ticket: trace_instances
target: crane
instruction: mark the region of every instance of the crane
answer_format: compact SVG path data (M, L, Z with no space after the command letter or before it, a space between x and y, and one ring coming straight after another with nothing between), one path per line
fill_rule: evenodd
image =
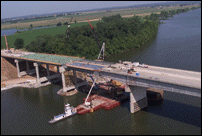
M92 30L94 35L94 37L96 40L99 47L100 47L99 44L98 38L96 33L95 32L94 28L90 22L89 19L87 19ZM103 54L103 61L104 59L104 52L105 48L105 44L104 42L101 48L100 52L97 59L99 59L101 54L102 52Z
M97 59L99 59L102 51L103 54L103 62L104 60L104 52L105 48L105 44L104 42L101 48L100 52Z
M98 38L95 32L94 28L90 22L89 19L87 19L91 28L93 32L94 36L95 39L98 40Z
M70 28L70 24L73 18L72 16L69 24L68 22L68 27L66 31L66 40L68 38L69 28Z
M94 81L87 96L84 103L85 103L86 106L90 106L88 105L92 106L93 105L89 102L87 102L89 96L93 88L98 77L99 76L97 76Z
M5 37L6 46L7 50L6 49L7 53L11 53L11 49L10 51L9 48L7 41L6 35L4 35Z
M4 35L5 37L6 47L8 51L9 49L7 41L6 35Z
M72 21L73 17L71 17L70 23L69 22L68 27L70 27L70 24Z

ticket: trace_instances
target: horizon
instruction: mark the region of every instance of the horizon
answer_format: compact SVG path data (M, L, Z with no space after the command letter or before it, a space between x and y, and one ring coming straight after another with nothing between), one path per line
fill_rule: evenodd
M150 4L166 2L173 2L171 1L1 1L1 19L5 19L21 17L26 16L36 15L51 14L63 12L67 13L68 12L73 12L87 10L92 10L106 8L124 7L131 6L147 4ZM14 8L9 8L12 7Z

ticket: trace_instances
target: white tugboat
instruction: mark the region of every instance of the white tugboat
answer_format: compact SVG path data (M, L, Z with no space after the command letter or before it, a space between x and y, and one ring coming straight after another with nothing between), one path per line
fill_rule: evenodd
M77 109L72 106L70 108L70 104L66 103L68 104L66 104L64 110L65 108L65 113L55 116L53 116L55 117L48 122L51 123L51 124L63 119L64 119L77 113Z

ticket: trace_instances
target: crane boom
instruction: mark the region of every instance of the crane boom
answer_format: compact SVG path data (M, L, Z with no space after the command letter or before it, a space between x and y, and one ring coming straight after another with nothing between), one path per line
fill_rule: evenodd
M97 34L95 33L94 27L91 25L91 23L90 23L89 19L87 19L89 23L90 26L93 32L94 35L94 37L96 40L99 46L99 43L98 43L98 37L97 37ZM100 46L99 47L100 47Z
M102 47L99 54L97 59L99 59L102 51L103 54L103 61L104 59L104 53L105 47L105 43L103 43Z
M94 35L95 40L96 38L97 44L99 46L100 48L100 46L97 35L95 32L94 28L91 24L89 20L90 19L87 19L92 30ZM102 51L103 54L103 61L104 59L104 52L105 48L105 44L104 42L101 48L100 52L98 56L98 60L100 57Z
M5 40L7 49L8 51L9 49L7 41L6 35L4 35L5 36Z
M68 27L66 31L66 41L68 38L69 32L70 24L73 18L72 16L71 19L69 23L68 22Z
M94 86L96 81L98 77L99 76L97 76L94 81L87 96L84 103L85 103L86 106L89 106L90 104L91 103L87 102L89 96L92 90L93 86Z
M91 28L91 29L95 29L94 28L91 24L89 20L90 19L87 19Z
M70 22L70 24L73 18L72 16Z

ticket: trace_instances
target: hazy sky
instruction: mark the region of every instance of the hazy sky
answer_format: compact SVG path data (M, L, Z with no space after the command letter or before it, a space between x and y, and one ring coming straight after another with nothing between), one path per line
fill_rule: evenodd
M162 2L160 1L1 1L1 19L4 18L16 17L20 16L38 14L44 14L49 13L66 12L73 11L84 10L100 8L112 7L119 6L126 6L151 3L155 3ZM163 2L165 2L165 1L161 1Z

